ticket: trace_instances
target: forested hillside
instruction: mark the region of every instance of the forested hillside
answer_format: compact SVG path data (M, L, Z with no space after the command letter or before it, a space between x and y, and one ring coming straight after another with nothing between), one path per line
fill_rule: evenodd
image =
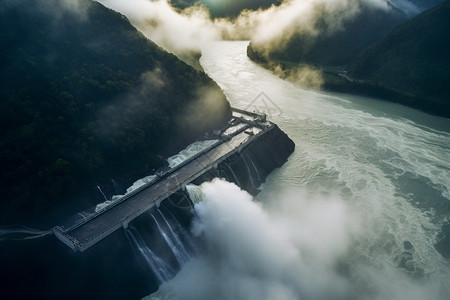
M390 5L386 8L373 5L366 1L351 1L347 9L331 9L324 3L316 2L310 23L302 26L294 24L288 29L293 32L285 38L278 36L272 41L262 43L252 42L251 48L264 59L284 62L308 64L319 66L338 66L347 64L361 51L380 39L396 26L400 24L406 20L406 15L401 11Z
M317 10L317 17L312 25L317 29L316 36L307 30L299 32L287 40L286 44L262 43L250 43L247 53L251 59L270 69L280 76L296 83L297 73L305 67L310 68L321 79L319 89L365 95L399 103L437 115L450 117L450 93L447 87L450 80L450 1L446 1L417 15L422 9L441 1L437 0L428 3L419 0L405 1L392 1L389 10L366 6L355 18L347 19L340 30L330 32L326 30L330 24L330 12ZM356 0L351 3L369 3L362 0ZM317 86L304 86L308 88L318 88Z
M450 1L446 1L412 19L395 30L380 42L364 51L350 66L349 71L350 76L360 80L392 89L416 98L414 105L429 111L450 117L450 92L449 88L450 78Z
M193 69L172 55L165 52L132 27L125 17L91 0L7 0L0 3L0 125L0 159L2 170L0 185L0 221L5 222L39 216L45 218L69 206L80 208L92 203L97 192L96 186L124 176L130 178L149 169L159 167L163 162L157 155L176 151L208 130L221 126L230 116L229 104L217 85L203 73Z

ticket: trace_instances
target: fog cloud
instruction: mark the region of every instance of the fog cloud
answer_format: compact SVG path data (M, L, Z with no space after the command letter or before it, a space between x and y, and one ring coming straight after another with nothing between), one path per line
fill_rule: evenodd
M180 128L184 128L189 132L203 132L209 128L214 127L218 120L224 120L224 114L223 112L229 109L225 106L230 104L224 98L223 94L219 88L207 86L200 86L195 92L194 99L187 105L186 112L181 118L180 116L179 124Z
M192 52L199 51L201 46L208 41L217 40L221 38L220 32L214 25L206 8L197 6L185 10L181 12L176 11L166 0L159 0L155 1L143 0L124 1L120 0L100 0L104 5L122 13L128 17L136 27L140 30L149 38L165 49L173 53L181 55L185 52Z
M338 273L337 262L346 252L350 244L350 235L353 227L345 203L337 199L318 199L307 201L297 195L292 201L282 202L279 210L270 212L253 200L251 196L233 184L218 179L210 183L203 184L204 201L196 206L198 217L193 227L194 233L204 239L206 249L201 256L192 260L173 281L162 287L160 292L153 299L163 295L169 299L291 299L311 298L318 299L344 299L348 292L348 284Z
M289 81L303 88L308 89L320 89L324 83L322 70L319 69L312 66L305 65L296 67L291 67L287 69L280 64L273 62L271 62L266 65L273 72L280 77Z
M444 288L447 274L442 274L443 278L413 278L396 265L393 254L369 245L378 245L382 242L374 238L372 233L381 231L379 227L374 228L360 212L338 196L311 195L299 188L277 195L272 206L255 202L251 196L231 183L216 179L211 182L202 184L203 201L196 205L197 214L192 231L203 240L202 254L188 262L172 281L161 286L159 291L145 299L230 299L237 300L284 299L288 300L311 299L446 299L448 292ZM365 256L365 250L372 251Z
M321 34L330 34L337 30L342 30L343 22L357 15L363 6L375 9L389 9L388 3L384 0L285 0L281 5L255 11L245 10L236 18L230 19L222 18L212 19L208 11L204 6L196 5L181 11L173 8L168 0L158 0L154 1L142 0L123 1L119 0L99 0L105 5L126 15L132 22L139 29L149 38L170 52L180 55L187 51L199 51L206 42L225 39L251 40L258 44L270 43L282 48L286 42L294 33L307 32L312 36L320 34L316 23L321 18Z
M97 116L98 120L95 126L92 126L97 136L102 139L113 139L119 136L127 134L141 135L140 138L144 138L142 131L132 133L125 130L133 128L138 124L143 124L150 121L145 119L149 117L149 111L154 107L159 108L158 98L159 99L158 93L167 85L167 78L165 72L157 67L153 70L142 73L140 79L140 84L125 95L118 97L112 101L109 105L100 108ZM107 82L105 88L115 89L114 83L110 82L111 86Z

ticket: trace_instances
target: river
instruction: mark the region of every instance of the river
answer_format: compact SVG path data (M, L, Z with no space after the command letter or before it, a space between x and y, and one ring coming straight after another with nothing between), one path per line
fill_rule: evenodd
M201 63L207 73L220 85L234 107L263 112L295 141L296 149L283 166L270 174L255 199L235 185L219 179L189 188L196 197L195 216L190 230L199 242L190 261L182 260L182 268L173 279L161 285L159 291L148 296L149 299L293 300L378 299L449 300L450 287L450 120L432 116L392 103L350 95L326 93L302 89L277 77L248 59L246 53L247 42L217 42L204 47ZM85 253L75 253L51 236L25 228L5 228L25 234L34 233L42 238L36 239L5 240L0 246L0 261L3 273L0 295L9 299L43 298L48 299L135 299L157 288L158 284L150 271L143 269L131 240L132 232L119 231ZM152 237L157 232L151 218L137 225L152 247L163 248Z
M205 200L198 207L198 221L193 229L205 238L208 250L185 267L173 281L162 286L161 291L150 298L201 299L216 297L223 299L448 299L450 292L449 234L450 208L450 120L432 116L392 103L350 95L326 93L302 89L277 77L248 59L246 55L247 42L216 42L205 47L200 61L205 70L222 88L232 105L238 108L263 112L295 141L296 149L286 164L271 173L255 201L245 193L225 182L217 181L202 185Z

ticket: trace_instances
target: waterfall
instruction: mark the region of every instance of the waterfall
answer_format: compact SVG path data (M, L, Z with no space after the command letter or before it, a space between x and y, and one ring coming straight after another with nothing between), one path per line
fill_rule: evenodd
M185 247L180 235L176 230L174 230L172 226L161 211L160 209L157 209L158 212L162 218L170 232L171 235L173 239L173 241L175 245L180 251L183 255L183 257L187 258L186 262L189 260L190 256L188 252Z
M167 207L164 207L165 210L169 215L170 220L172 220L172 223L175 228L175 230L178 234L179 236L183 238L183 240L187 245L189 250L191 250L190 254L191 253L197 254L198 253L198 249L190 234L186 231L178 221L177 219L170 211Z
M159 231L166 242L168 246L169 246L173 254L180 265L180 266L184 265L189 259L189 254L185 251L184 246L181 250L174 242L166 233L161 227L161 226L156 217L152 214L151 215ZM184 253L183 251L184 248Z
M216 172L217 172L219 178L224 178L226 180L230 180L228 179L228 175L222 168L218 168Z
M109 201L108 200L104 193L100 187L101 186L97 186L98 190L100 191L103 196L105 200L105 201Z
M194 204L201 202L203 197L203 193L201 187L198 186L193 184L190 184L186 185L186 190L189 196L189 197Z
M126 230L126 235L135 250L137 248L138 251L145 260L148 265L151 269L159 282L159 283L163 283L168 281L174 277L175 273L165 261L159 257L148 247L143 239L137 230L133 226L129 226Z
M240 155L243 160L244 160L250 180L253 187L256 188L255 184L254 183L252 174L246 159L245 158L242 154Z
M254 163L250 155L247 154L249 153L244 153L250 161L250 162L252 165L256 173L258 180L261 181L261 179L258 169Z
M242 186L239 181L234 171L233 170L226 161L224 163L228 168L231 172L233 176L236 181L236 184L241 187L242 187Z

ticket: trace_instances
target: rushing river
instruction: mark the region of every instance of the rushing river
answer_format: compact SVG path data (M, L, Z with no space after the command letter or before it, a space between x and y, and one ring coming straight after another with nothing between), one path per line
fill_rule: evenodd
M222 88L234 107L263 112L295 141L296 149L283 166L270 174L256 200L233 184L219 179L198 186L188 186L188 192L195 201L195 215L190 235L164 207L126 231L119 231L84 253L75 253L44 231L35 231L25 227L3 227L0 234L14 230L20 241L4 240L0 246L0 263L3 273L0 296L5 299L43 298L48 299L134 299L156 289L155 273L163 284L148 299L197 300L201 299L234 300L334 300L339 299L450 300L450 120L431 116L396 104L349 95L322 93L302 89L280 79L251 61L246 56L247 42L217 42L204 47L201 63L205 70ZM175 257L182 267L178 273L173 271L167 276L164 264L154 259L151 273L138 262L152 255L149 249L166 251L183 249ZM185 151L168 159L175 165L199 149L199 144L193 144ZM171 249L158 242L152 237L161 235ZM191 244L182 245L191 235L195 236ZM20 238L30 233L41 239ZM136 182L150 181L151 177Z
M244 109L262 111L295 141L296 149L284 166L270 174L255 202L245 193L228 183L217 181L202 185L204 201L197 205L198 217L194 230L206 240L207 250L187 265L174 280L161 287L161 291L151 298L163 295L169 298L192 299L360 299L449 299L450 291L449 235L450 207L450 120L434 117L395 104L355 96L315 92L302 89L280 79L251 61L246 56L247 42L217 42L204 47L201 63L205 70L222 88L233 106Z

